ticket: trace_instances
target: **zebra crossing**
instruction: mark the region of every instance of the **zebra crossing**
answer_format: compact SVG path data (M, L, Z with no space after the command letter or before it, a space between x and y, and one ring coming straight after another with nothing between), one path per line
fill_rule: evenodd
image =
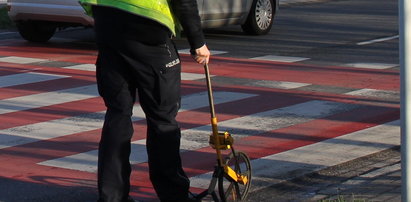
M376 68L351 65L336 67L320 67L297 63L309 58L273 57L266 56L262 58L242 59L217 57L213 62L211 69L216 107L220 131L230 131L235 139L235 147L247 153L252 159L254 181L252 187L253 191L292 177L337 164L399 144L399 82L398 73L388 65ZM69 181L58 181L59 185L75 184L85 180L95 181L99 135L103 123L105 107L97 92L94 75L95 51L75 50L68 53L62 49L36 47L36 51L26 52L24 47L15 47L12 52L0 46L0 151L1 169L6 170L0 177L38 183L33 175L50 176L73 179ZM182 82L182 104L178 118L182 129L182 158L193 189L203 189L207 187L215 161L213 150L207 145L210 132L208 102L202 69L186 55L182 54L183 65ZM135 130L130 161L133 165L132 186L145 188L131 191L134 198L144 201L156 200L147 175L147 157L145 151L145 125L144 114L137 102L132 117ZM215 55L225 52L214 51Z

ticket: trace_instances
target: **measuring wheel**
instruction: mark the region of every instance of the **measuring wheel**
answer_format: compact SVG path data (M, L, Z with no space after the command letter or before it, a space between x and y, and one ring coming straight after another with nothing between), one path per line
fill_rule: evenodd
M230 154L226 159L225 164L233 170L239 175L246 177L246 182L238 182L234 180L226 174L218 179L218 188L220 197L223 202L242 201L247 197L251 183L251 166L249 157L245 153L241 152L236 152Z

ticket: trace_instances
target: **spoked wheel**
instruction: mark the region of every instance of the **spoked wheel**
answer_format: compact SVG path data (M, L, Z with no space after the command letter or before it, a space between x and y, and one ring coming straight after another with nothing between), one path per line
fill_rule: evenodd
M219 194L223 202L242 201L247 197L251 183L251 165L249 157L245 153L241 152L235 152L235 156L232 152L226 159L226 164L237 173L247 177L248 180L247 183L243 184L236 182L229 177L225 175L219 178L218 183Z
M246 33L254 35L262 35L267 34L270 30L272 26L274 20L275 12L275 7L274 0L254 0L249 14L246 21L242 26L242 28Z

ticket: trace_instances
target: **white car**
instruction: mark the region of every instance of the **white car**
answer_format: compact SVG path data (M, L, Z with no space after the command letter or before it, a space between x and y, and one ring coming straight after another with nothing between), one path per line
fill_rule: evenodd
M85 14L77 0L8 0L7 4L9 11L8 13L11 20L15 22L20 35L26 40L36 42L47 42L54 34L56 29L77 26L93 26L93 19ZM267 34L270 30L272 26L275 14L278 10L279 0L197 0L198 5L203 27L206 28L215 28L230 25L241 25L243 30L247 33L257 35Z

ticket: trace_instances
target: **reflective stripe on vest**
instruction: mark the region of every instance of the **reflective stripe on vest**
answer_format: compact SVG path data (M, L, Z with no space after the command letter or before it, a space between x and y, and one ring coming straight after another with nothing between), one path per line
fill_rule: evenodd
M141 16L147 17L156 21L164 25L169 28L173 35L176 35L176 21L173 15L172 15L168 0L80 0L79 2L85 10L87 14L91 16L91 5L97 5L113 7L121 9Z

